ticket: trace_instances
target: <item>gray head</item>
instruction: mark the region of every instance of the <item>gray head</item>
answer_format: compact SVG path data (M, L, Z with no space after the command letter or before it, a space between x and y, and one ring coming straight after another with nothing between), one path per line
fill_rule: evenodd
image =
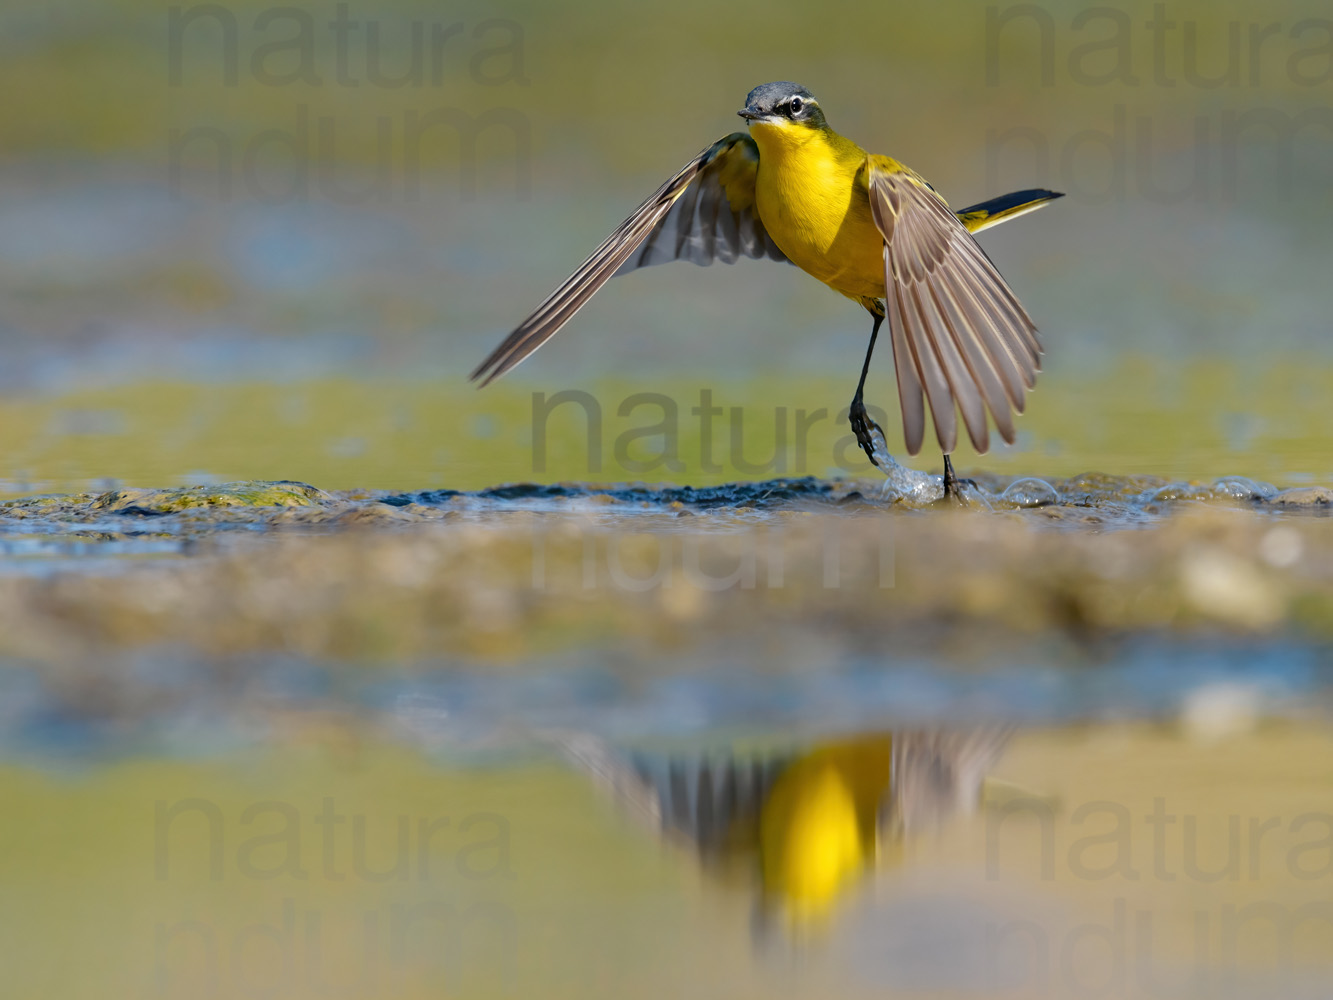
M755 88L747 95L745 108L737 113L750 122L761 122L773 125L787 125L794 124L818 128L825 127L824 117L816 99L807 89L795 83L783 81L765 84Z

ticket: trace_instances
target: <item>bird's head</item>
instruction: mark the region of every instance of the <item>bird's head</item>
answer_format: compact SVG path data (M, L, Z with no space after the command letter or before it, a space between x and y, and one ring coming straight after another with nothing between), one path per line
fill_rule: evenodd
M747 121L756 137L767 135L774 138L782 137L790 141L798 141L826 128L826 122L817 100L806 88L791 82L774 82L757 87L747 95L745 107L737 113Z

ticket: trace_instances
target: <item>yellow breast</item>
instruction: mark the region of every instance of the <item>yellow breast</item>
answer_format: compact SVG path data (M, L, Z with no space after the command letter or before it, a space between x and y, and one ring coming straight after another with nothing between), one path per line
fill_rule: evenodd
M761 154L756 181L756 207L761 220L774 241L795 264L836 290L855 299L884 295L883 240L871 217L863 170L867 154L854 143L826 129L755 122L750 129Z
M790 915L799 919L815 917L830 908L849 883L875 861L878 813L890 786L892 741L888 736L872 736L819 747L791 763L781 774L764 805L760 818L760 867L766 894L785 903Z

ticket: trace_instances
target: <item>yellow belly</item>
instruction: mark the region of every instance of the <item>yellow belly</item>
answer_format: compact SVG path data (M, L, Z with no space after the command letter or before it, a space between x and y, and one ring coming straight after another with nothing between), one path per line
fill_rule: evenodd
M768 233L792 262L840 293L856 299L884 296L883 239L872 219L866 190L856 176L865 154L857 148L838 149L821 142L808 142L794 149L783 137L765 136L765 127L751 127L761 152L756 182L756 209Z

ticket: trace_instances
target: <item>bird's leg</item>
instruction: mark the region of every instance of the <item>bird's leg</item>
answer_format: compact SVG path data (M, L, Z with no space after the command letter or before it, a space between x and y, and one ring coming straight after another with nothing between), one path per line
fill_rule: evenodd
M962 486L966 485L976 488L976 484L973 480L957 478L953 468L950 455L946 453L943 456L944 467L943 486L943 500L951 500L960 504L965 503Z
M943 484L944 498L962 501L962 494L958 479L956 478L949 453L943 454L944 469Z
M874 453L875 449L873 430L878 430L883 438L883 431L868 415L863 400L863 391L879 328L883 320L883 315L872 313L873 319L872 331L859 382L852 402L849 409L849 420L857 441L873 465L880 467Z

